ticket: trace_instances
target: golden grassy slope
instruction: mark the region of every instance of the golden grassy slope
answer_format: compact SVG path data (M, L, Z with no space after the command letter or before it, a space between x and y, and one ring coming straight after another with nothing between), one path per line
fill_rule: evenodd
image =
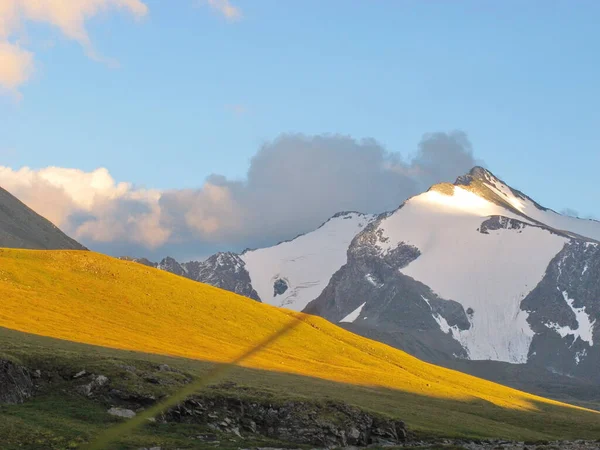
M135 263L118 260L97 253L70 251L37 251L0 249L0 326L26 332L101 346L212 361L228 361L285 325L295 316L300 316L304 322L270 347L248 360L246 366L286 372L360 385L375 385L430 397L464 400L482 399L506 408L532 410L540 403L559 405L559 403L528 394L457 372L425 363L403 352L345 331L320 318L304 315L258 303L240 296Z

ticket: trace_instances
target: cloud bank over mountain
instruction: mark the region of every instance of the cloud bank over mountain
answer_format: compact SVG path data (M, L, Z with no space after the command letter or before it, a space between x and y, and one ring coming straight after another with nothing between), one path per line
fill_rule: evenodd
M232 180L214 173L197 189L167 190L141 189L130 183L116 181L104 167L88 173L77 169L51 167L35 170L26 167L18 169L0 166L0 185L88 247L113 254L144 255L159 257L169 254L185 259L209 254L216 249L233 249L269 245L315 228L336 212L347 210L375 213L395 209L407 198L422 191L434 183L453 180L478 163L466 134L457 130L449 133L440 132L424 135L416 151L407 157L387 150L374 139L357 140L349 136L285 134L263 145L252 159L245 180Z

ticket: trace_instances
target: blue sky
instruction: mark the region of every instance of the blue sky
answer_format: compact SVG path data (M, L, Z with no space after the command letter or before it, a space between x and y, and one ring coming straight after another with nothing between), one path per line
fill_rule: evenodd
M457 130L466 132L478 157L494 172L541 203L558 210L569 207L583 214L600 216L599 189L596 179L600 162L600 58L600 1L467 1L229 0L243 14L233 22L199 0L146 1L150 13L139 20L120 10L95 15L85 24L95 51L120 63L118 69L87 56L81 45L50 24L25 21L26 34L17 37L35 56L34 76L17 88L22 98L17 101L11 94L0 97L0 166L41 168L55 166L90 171L104 166L115 180L155 189L197 188L212 172L233 179L245 179L250 160L262 144L288 131L313 135L329 133L376 139L386 150L411 156L424 133Z

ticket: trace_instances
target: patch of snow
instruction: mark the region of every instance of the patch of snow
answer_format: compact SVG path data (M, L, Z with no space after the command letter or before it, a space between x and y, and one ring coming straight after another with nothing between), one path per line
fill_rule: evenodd
M591 346L594 346L593 337L593 330L596 320L590 320L590 316L585 312L586 308L585 306L580 308L574 307L574 299L569 298L568 291L562 291L561 293L565 301L576 316L576 320L578 325L576 329L572 329L568 326L562 326L553 322L549 322L544 325L549 328L554 330L563 338L571 334L575 340L580 339L586 342Z
M471 328L467 330L449 330L475 360L496 360L514 363L525 363L534 333L527 322L528 313L520 309L521 301L542 279L550 262L562 249L567 240L542 228L529 226L519 230L504 229L490 230L487 235L477 231L483 222L493 214L523 221L523 218L460 187L454 187L454 195L447 195L434 190L412 198L393 214L382 220L380 226L381 238L378 245L384 253L396 247L401 242L417 247L422 254L400 272L427 285L442 298L456 301L477 311L471 320ZM447 327L442 321L437 319L441 327Z
M272 247L249 251L240 256L250 276L252 285L264 303L300 311L306 307L308 303L318 297L329 282L331 276L347 262L347 250L352 240L361 229L373 220L375 216L356 213L350 213L332 218L315 231L300 236L291 241L283 242ZM277 278L285 278L288 283L288 289L284 294L274 297L273 284Z
M587 349L583 349L582 351L578 352L576 352L575 357L575 361L577 365L587 356Z
M555 368L551 367L547 367L547 371L548 369L551 373L563 376L565 376L570 378L574 378L573 375L566 373L560 371Z
M588 263L586 262L582 272L582 276L585 275L585 274L587 271L589 267Z
M457 341L458 341L465 350L471 358L471 354L468 345L468 334L465 332L469 330L463 330L459 329L456 325L450 327L445 318L444 318L439 314L436 313L432 315L444 333L449 334Z
M341 322L349 323L353 323L359 316L364 306L365 306L366 302L364 302L357 308L338 322L343 323Z
M369 273L365 275L365 277L370 284L377 288L380 288L384 285L382 284L377 282L373 276L371 276L373 275Z
M426 302L430 309L432 309L430 302L427 298L422 295L421 294L421 298Z
M557 263L558 273L559 271L557 279L558 280L562 274L562 268L564 264L564 263L568 257L568 254L564 253L562 257Z
M460 330L456 325L450 326L445 318L438 313L431 312L432 316L439 326L442 332L446 334L451 334L453 338L459 342L468 353L468 349L463 343L465 340L464 330ZM421 295L421 297L428 305L431 310L432 308L430 302L427 298Z

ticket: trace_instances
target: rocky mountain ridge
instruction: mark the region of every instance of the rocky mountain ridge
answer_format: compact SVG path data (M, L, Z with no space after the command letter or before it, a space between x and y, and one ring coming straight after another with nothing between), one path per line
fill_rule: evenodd
M239 255L229 252L220 252L201 262L193 261L180 263L171 257L166 257L157 263L144 258L121 257L120 259L129 260L162 270L200 282L205 283L260 301L261 300L251 284L249 274L245 268L245 264Z

